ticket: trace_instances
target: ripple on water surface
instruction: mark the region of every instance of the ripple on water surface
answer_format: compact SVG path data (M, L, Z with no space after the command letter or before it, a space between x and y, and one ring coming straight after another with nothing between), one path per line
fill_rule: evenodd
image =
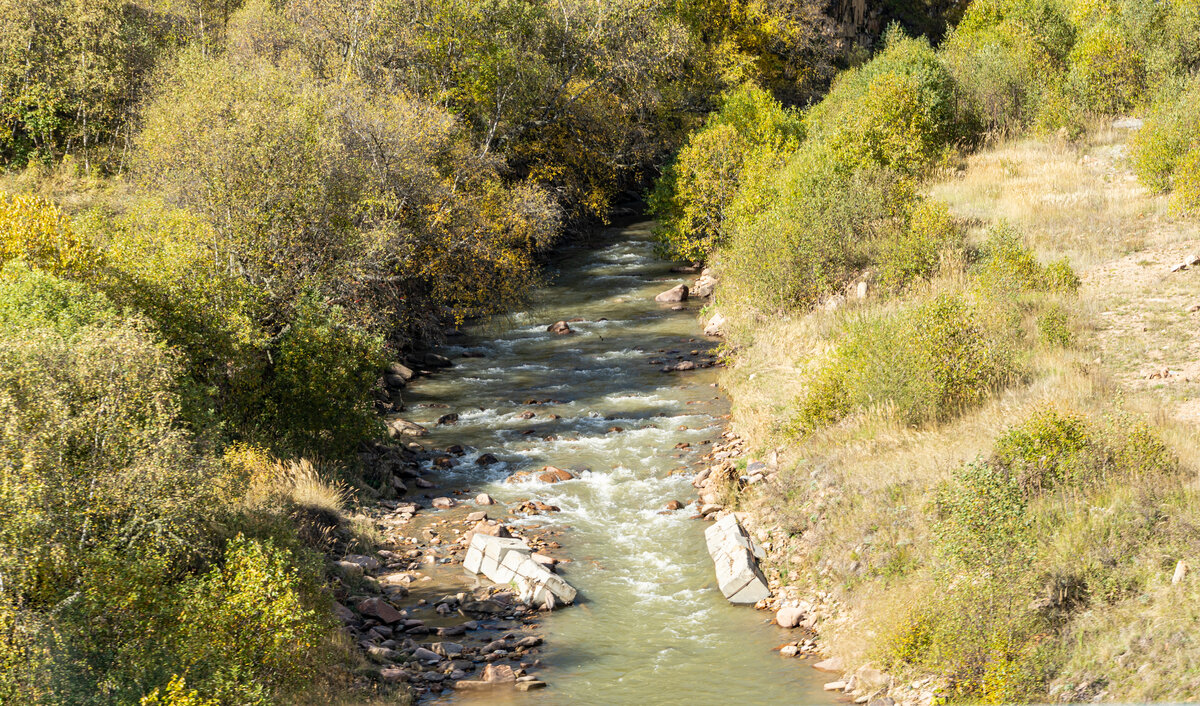
M573 255L559 264L557 282L539 292L531 309L482 326L444 352L452 356L471 354L445 375L417 381L406 393L414 421L429 425L449 410L460 414L457 426L432 428L430 445L467 444L473 449L443 474L443 484L469 484L507 504L530 496L558 506L562 511L521 521L564 528L563 545L570 560L560 571L580 592L580 603L546 616L542 676L551 686L544 691L446 695L447 700L487 703L670 704L721 703L831 703L821 690L821 677L801 661L780 658L771 650L786 638L765 613L727 604L717 589L702 535L707 523L688 519L689 511L663 512L668 500L691 501L690 475L669 475L705 450L704 442L719 435L727 404L715 396L713 370L664 375L651 361L668 351L686 353L715 345L700 339L694 302L679 312L653 301L653 295L682 281L655 258L645 223L612 234L613 244ZM555 484L502 482L510 473L546 465L585 470L577 479ZM545 331L549 322L576 318L574 335L558 336ZM483 451L494 454L502 462L482 470L473 462ZM433 402L449 407L420 407Z

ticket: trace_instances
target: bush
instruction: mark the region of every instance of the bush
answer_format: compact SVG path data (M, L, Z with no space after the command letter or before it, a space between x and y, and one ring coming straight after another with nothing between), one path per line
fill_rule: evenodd
M179 631L179 659L192 681L224 703L269 704L288 694L299 692L320 673L333 623L327 612L316 609L321 596L313 590L319 585L320 567L315 558L303 561L269 541L258 541L239 535L227 544L222 563L183 589Z
M913 184L894 172L880 169L865 170L843 177L825 170L822 155L805 147L775 178L776 197L764 199L771 204L759 213L747 207L730 225L730 244L722 258L728 274L725 287L741 299L762 310L810 307L822 296L839 291L856 274L871 263L879 244L904 237L908 210L916 198ZM743 192L738 200L755 196Z
M777 162L795 150L802 138L803 124L793 111L785 109L765 91L751 84L746 84L722 97L721 108L710 116L705 127L693 133L672 163L657 182L650 198L651 213L660 221L655 233L671 258L703 262L722 243L726 213L736 194L748 163Z
M1119 28L1108 22L1100 22L1084 32L1070 53L1067 82L1075 97L1084 108L1093 112L1109 115L1128 110L1141 98L1146 87L1146 70L1144 57L1124 36Z
M839 75L826 98L806 113L805 123L810 139L824 142L832 158L831 167L845 175L859 168L885 167L907 175L923 174L956 140L969 135L969 128L959 122L955 107L956 97L953 77L925 39L909 39L894 27L886 37L883 51L862 67L848 70Z
M1071 323L1069 314L1061 305L1053 304L1048 306L1038 314L1036 322L1039 339L1042 343L1048 346L1065 348L1071 346L1074 341L1074 332L1071 328Z
M1200 215L1200 141L1196 141L1191 147L1181 158L1173 176L1172 208L1180 213L1190 215Z
M1074 293L1082 283L1065 259L1043 266L1024 244L1022 235L1010 226L1002 224L991 229L983 250L983 256L976 270L978 282L986 290L998 295L1013 296L1021 292L1057 292Z
M0 192L0 266L15 259L51 272L63 274L83 274L93 265L94 256L67 219L54 204L38 196L11 196Z
M935 274L945 254L959 252L963 246L963 233L945 205L935 201L922 199L915 204L908 215L908 226L906 230L894 234L882 241L877 259L880 285L887 291L898 293L914 282L928 279Z
M965 408L978 404L1016 374L1013 342L983 328L972 306L959 296L941 295L931 300L890 313L861 316L848 322L832 354L813 371L809 390L799 403L799 410L791 422L792 432L807 433L870 405L889 404L897 418L910 425L946 420Z
M996 441L991 460L992 466L1009 476L1025 494L1032 496L1058 487L1083 488L1099 485L1113 478L1145 477L1173 472L1179 463L1155 430L1144 422L1122 415L1111 416L1097 423L1074 411L1043 407L1034 411L1026 420L1006 430Z
M272 367L268 411L264 422L299 453L341 457L350 454L362 440L382 432L373 410L370 391L384 362L382 340L348 321L344 311L308 295L300 300L294 320L280 338Z
M1181 92L1170 92L1156 101L1146 119L1143 127L1132 136L1130 145L1134 168L1143 184L1152 189L1162 192L1171 190L1177 167L1200 133L1200 80L1196 80Z

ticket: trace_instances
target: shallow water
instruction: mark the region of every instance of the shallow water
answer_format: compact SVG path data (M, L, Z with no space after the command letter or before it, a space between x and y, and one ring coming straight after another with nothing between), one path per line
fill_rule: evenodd
M457 362L451 371L415 382L406 393L407 417L432 429L426 446L467 445L470 451L455 468L441 472L441 485L488 492L505 506L527 497L560 506L561 512L527 518L526 522L564 530L562 553L572 559L558 570L581 594L576 605L551 613L542 625L546 638L539 677L550 683L548 690L449 697L456 701L556 704L832 703L821 689L822 678L806 661L779 657L771 648L796 637L770 624L769 614L727 603L718 591L702 533L707 523L691 519L692 511L663 512L668 500L694 501L691 474L667 475L697 459L720 434L727 405L715 389L716 369L663 373L651 360L673 362L674 356L711 349L718 342L702 337L696 316L699 303L689 302L681 312L652 300L656 293L692 278L668 273L669 264L655 257L647 223L611 231L600 246L571 252L549 273L553 283L539 290L530 310L474 328L443 351ZM585 470L578 479L556 484L502 482L515 471L539 469L546 465ZM548 323L582 317L567 337L546 332ZM483 471L472 460L488 451L504 462ZM461 415L456 426L434 427L436 418L451 411ZM556 401L550 404L527 405L529 399ZM675 450L679 442L689 442L691 449ZM533 410L533 420L518 416Z

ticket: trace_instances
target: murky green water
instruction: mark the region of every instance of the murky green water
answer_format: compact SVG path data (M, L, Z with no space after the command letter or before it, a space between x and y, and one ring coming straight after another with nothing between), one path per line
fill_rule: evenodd
M691 511L662 512L668 500L693 501L690 475L667 475L707 450L702 442L718 437L727 405L717 394L715 369L667 373L651 362L714 346L700 335L694 301L680 312L653 301L653 295L686 279L668 272L668 264L654 257L647 223L612 232L606 245L572 253L551 274L553 284L539 291L531 310L478 329L444 351L457 362L454 369L415 384L406 393L407 417L434 430L426 445L465 444L472 449L454 469L442 472L443 486L468 485L505 503L532 497L561 507L561 512L529 518L527 522L564 528L563 545L572 562L560 566L560 573L581 592L577 605L553 612L545 621L544 668L537 672L551 687L534 693L492 692L471 699L488 702L607 704L782 703L831 703L821 689L821 677L804 661L779 657L771 648L795 637L769 623L769 614L727 604L717 589L702 533L707 523L689 518ZM546 466L588 470L576 480L555 484L501 482L514 472ZM572 336L547 333L548 323L577 318ZM472 461L486 451L503 461L482 472ZM434 420L451 411L461 415L457 426L433 428ZM526 405L529 400L557 400L559 404ZM691 451L676 451L679 442L691 443Z

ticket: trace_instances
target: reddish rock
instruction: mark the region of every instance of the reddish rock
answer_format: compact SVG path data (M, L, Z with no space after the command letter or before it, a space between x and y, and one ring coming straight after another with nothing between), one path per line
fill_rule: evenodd
M390 604L378 597L366 599L359 603L357 607L359 613L366 616L374 617L387 624L395 623L404 619L404 616Z
M683 503L677 500L671 500L665 506L667 510L671 510L673 511L682 509L684 507Z
M439 509L449 509L454 507L456 503L453 499L446 497L440 497L432 499L432 507Z
M554 483L574 479L576 476L570 472L562 469L547 465L537 477L541 481L547 483Z
M560 335L564 335L574 333L566 321L559 321L547 327L548 332Z

